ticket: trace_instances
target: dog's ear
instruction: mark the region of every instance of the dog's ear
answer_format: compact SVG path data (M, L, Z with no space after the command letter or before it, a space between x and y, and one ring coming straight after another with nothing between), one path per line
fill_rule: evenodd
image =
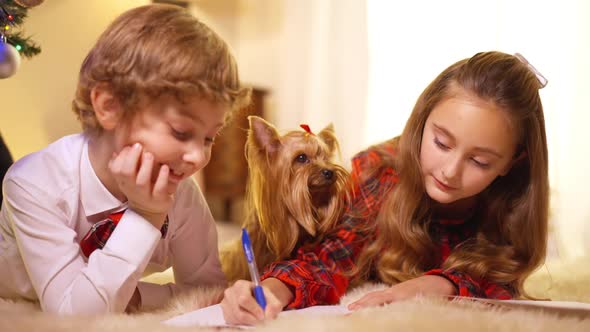
M251 140L257 147L270 153L274 153L279 149L281 144L280 140L280 136L275 127L263 119L259 117L255 116L249 116L248 118L250 127L248 135L249 135L249 140Z
M330 123L330 124L320 131L318 135L319 138L326 143L329 148L329 151L334 152L334 151L337 147L337 140L334 131L334 127L332 123Z

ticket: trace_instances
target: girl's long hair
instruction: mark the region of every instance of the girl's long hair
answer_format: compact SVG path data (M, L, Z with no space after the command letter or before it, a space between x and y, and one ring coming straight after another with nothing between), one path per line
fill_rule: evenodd
M480 195L476 236L454 249L443 265L442 269L453 269L464 272L475 278L484 278L488 281L505 285L512 289L515 295L528 297L523 288L523 282L544 260L546 252L549 200L548 157L543 110L538 90L541 86L535 74L522 62L514 56L498 52L484 52L455 63L442 72L420 95L401 136L390 141L388 145L393 145L396 152L393 156L381 146L384 165L393 167L399 174L400 180L384 199L382 207L373 227L377 227L377 240L368 245L358 261L357 270L359 278L367 277L374 269L380 279L391 284L417 277L427 270L437 267L438 248L429 234L429 226L432 218L430 201L424 187L420 163L420 152L422 133L427 118L434 107L444 99L450 97L457 87L483 100L491 102L507 113L512 123L519 131L519 154L524 157L516 163L506 175L497 177Z

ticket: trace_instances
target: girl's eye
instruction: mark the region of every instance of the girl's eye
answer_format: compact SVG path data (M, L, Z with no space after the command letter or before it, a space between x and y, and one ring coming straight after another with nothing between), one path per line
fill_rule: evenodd
M172 129L172 133L175 138L181 141L185 141L191 138L191 133L186 131L179 131L173 128Z
M296 162L301 163L307 163L309 160L306 154L299 154L295 159Z
M471 159L477 167L479 167L483 169L486 169L490 167L490 164L488 163L483 162L476 160L478 159L472 158Z
M447 150L449 149L449 147L440 141L439 142L438 138L435 138L434 141L435 145L439 147L440 149Z

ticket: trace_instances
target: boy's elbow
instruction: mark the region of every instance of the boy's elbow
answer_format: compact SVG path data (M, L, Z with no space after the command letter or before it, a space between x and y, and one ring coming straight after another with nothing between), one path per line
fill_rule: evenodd
M123 313L127 305L113 305L109 306L109 304L101 298L97 299L93 299L89 298L85 299L73 300L72 297L64 297L61 301L52 303L48 301L41 303L42 310L45 312L61 315L98 315L110 313Z

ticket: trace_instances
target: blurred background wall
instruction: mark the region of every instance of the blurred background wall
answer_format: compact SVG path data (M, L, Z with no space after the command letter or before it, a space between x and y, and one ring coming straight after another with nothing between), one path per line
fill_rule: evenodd
M369 0L186 0L189 9L224 37L235 53L243 82L267 91L264 102L265 117L283 130L295 128L301 123L308 123L313 131L333 122L342 147L342 163L348 166L350 157L362 148L399 134L419 94L436 75L451 63L480 51L496 49L509 53L520 52L549 79L549 85L540 92L544 103L549 144L552 193L552 253L564 259L578 258L590 250L590 176L585 170L589 161L588 135L590 58L590 4L582 0L512 0L482 1L450 0L446 1L422 0L401 2ZM136 0L48 0L31 10L25 23L26 31L42 46L42 53L30 60L24 60L15 76L0 81L0 130L15 159L42 148L61 136L79 131L79 126L70 109L80 63L98 36L113 18L126 9L151 2Z

